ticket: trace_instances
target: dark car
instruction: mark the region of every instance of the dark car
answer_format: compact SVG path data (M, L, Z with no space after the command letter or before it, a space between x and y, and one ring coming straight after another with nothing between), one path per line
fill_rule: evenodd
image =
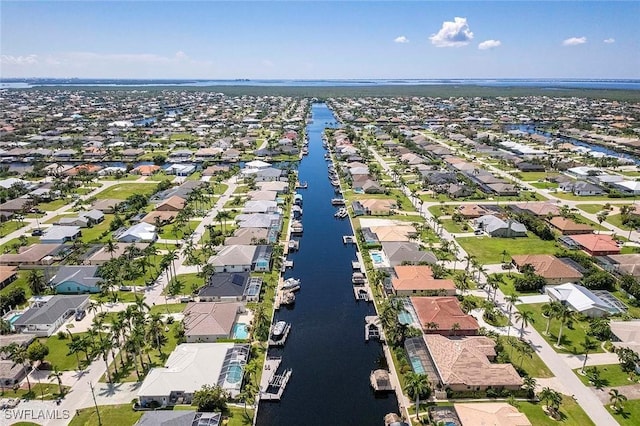
M38 228L39 229L34 229L31 234L33 236L41 236L43 235L43 231L42 230Z
M86 315L86 311L84 310L79 310L81 311L77 311L75 315L75 320L78 321L82 320Z

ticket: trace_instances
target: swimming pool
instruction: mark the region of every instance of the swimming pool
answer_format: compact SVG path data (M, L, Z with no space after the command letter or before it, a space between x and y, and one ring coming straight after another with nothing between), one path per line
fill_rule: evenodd
M236 384L241 382L243 375L243 367L238 363L233 363L229 365L225 381L231 384Z
M22 315L22 313L14 313L8 320L8 321L12 326Z
M232 338L235 339L239 339L244 340L249 338L249 333L247 324L243 323L235 323L233 327L232 334Z
M426 374L426 372L420 360L409 356L409 360L415 373L420 374Z
M398 320L401 324L408 325L413 323L413 317L408 311L404 310L399 313L398 314Z
M370 254L374 264L380 264L384 262L383 258L381 254L377 252L371 252Z

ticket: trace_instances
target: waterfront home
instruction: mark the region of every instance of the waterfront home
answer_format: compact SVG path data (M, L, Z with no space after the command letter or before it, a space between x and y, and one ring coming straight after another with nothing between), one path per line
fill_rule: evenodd
M474 220L474 226L478 229L482 230L492 237L508 238L517 237L527 237L527 232L526 227L522 224L511 219L504 220L492 215L486 215Z
M385 188L380 185L377 181L367 175L358 175L352 182L352 187L354 192L358 193L375 194L380 194L385 192Z
M621 254L604 256L599 259L603 264L603 268L611 272L614 272L621 275L630 275L637 278L640 278L640 253L633 253L631 254Z
M220 426L222 421L222 412L198 412L189 410L185 411L180 410L176 411L161 410L155 411L146 411L142 416L135 424L135 426L163 426L186 425L195 425Z
M154 242L157 238L156 227L153 225L144 222L140 222L128 228L116 236L114 235L117 241L126 243L149 242Z
M272 181L268 182L257 182L256 184L258 188L263 191L274 191L280 194L288 193L288 188L289 186L287 182L283 181Z
M382 249L389 261L390 266L394 267L400 265L407 264L411 264L415 265L424 263L433 264L437 263L437 258L431 251L422 251L419 244L412 242L382 242Z
M492 425L507 426L533 426L528 418L515 407L506 402L485 402L481 403L455 403L454 408L462 426Z
M212 275L207 283L198 292L199 301L203 302L226 301L257 301L262 283L261 277L250 277L250 272L236 272L234 273L224 272Z
M234 231L233 236L225 238L224 246L239 245L255 245L264 244L267 242L268 236L269 231L264 228L239 228Z
M252 201L247 201L242 209L242 214L263 213L275 213L279 211L278 205L276 201L262 200L250 200Z
M390 199L362 199L360 200L356 200L352 202L352 207L355 215L387 216L393 214L393 210L397 208L397 201Z
M136 174L138 174L142 176L150 176L160 171L161 167L157 165L139 165L131 170L131 173Z
M77 312L86 309L90 302L89 295L83 295L72 296L66 295L56 295L54 296L38 296L33 303L13 324L14 328L19 332L33 334L40 337L47 337L53 335L67 319L73 316Z
M593 233L593 229L590 225L576 222L572 219L568 218L564 218L560 216L556 216L547 221L549 224L563 235L568 235L589 234Z
M183 312L184 317L183 321L185 338L187 343L211 342L215 342L220 339L227 339L232 338L233 326L236 321L238 314L245 312L244 304L236 302L221 303L219 302L189 302Z
M213 265L215 273L228 272L245 272L249 271L264 272L269 272L271 263L272 247L267 245L232 245L230 246L225 246L216 254L209 258L208 263Z
M612 237L611 235L601 234L583 234L581 235L573 235L567 237L588 254L592 256L603 256L615 254L620 254L620 248L616 241Z
M185 177L190 175L196 171L196 165L192 164L186 164L182 163L180 164L171 164L164 168L165 174L173 175L181 177Z
M206 384L219 384L226 393L232 398L237 397L240 392L244 367L248 359L250 350L249 345L229 343L186 343L178 345L168 358L164 367L158 367L151 369L138 390L137 396L142 407L151 407L155 404L160 407L171 406L177 404L191 404L194 393L202 388Z
M400 296L420 295L421 296L455 296L456 292L456 288L453 280L447 279L434 279L433 274L432 267L425 265L398 265L393 268L394 274L391 278L391 283L394 294Z
M388 225L377 225L369 227L369 228L376 236L377 241L382 242L406 242L417 236L417 232L414 226L408 224L404 225L398 224L392 224Z
M479 330L479 325L476 319L472 316L464 313L461 309L460 304L457 298L453 296L443 296L441 297L410 297L411 303L424 333L433 333L445 336L468 336L477 335Z
M441 383L444 388L449 388L454 391L479 391L491 388L496 389L519 390L522 385L523 381L511 364L503 364L491 362L496 359L495 342L486 336L470 336L454 338L445 337L438 334L424 334L423 338L428 348L428 352L435 367Z
M561 285L550 287L551 286L544 287L551 300L560 302L574 311L581 314L592 318L597 317L601 317L622 312L620 308L601 298L583 286L571 283L566 283Z
M67 226L53 225L44 231L43 235L40 238L40 242L43 244L62 244L68 241L73 241L81 236L81 232L80 227L76 226Z
M556 285L568 282L576 282L583 278L583 274L577 270L567 262L552 255L543 254L539 255L529 254L531 255L512 255L512 262L518 271L521 271L525 265L529 265L533 267L535 274L543 277L548 285Z
M100 286L102 279L98 274L98 266L83 266L73 265L69 266L65 265L60 267L53 278L51 279L49 284L54 290L56 294L73 294L96 293L102 292Z
M249 191L247 194L248 199L255 201L276 201L278 194L276 191L255 190L253 191Z

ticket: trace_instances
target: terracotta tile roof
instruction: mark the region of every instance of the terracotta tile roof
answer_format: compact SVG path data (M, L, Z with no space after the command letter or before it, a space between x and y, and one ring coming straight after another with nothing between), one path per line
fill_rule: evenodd
M610 235L598 234L585 234L581 235L574 235L570 238L586 250L590 252L615 252L619 253L620 249L616 243Z
M421 325L426 330L425 325L432 322L437 324L438 328L432 331L437 332L448 332L452 330L453 324L457 323L460 327L460 333L471 331L476 331L480 328L476 318L466 314L461 310L460 305L456 297L448 296L444 297L411 297L410 299Z
M403 265L394 267L396 278L392 278L392 284L395 290L416 290L420 291L429 290L451 289L455 290L455 285L452 279L434 279L432 270L430 266L422 265Z
M561 231L593 231L593 229L590 225L586 224L580 224L569 218L565 218L558 216L553 218L548 222L556 228Z
M490 362L487 356L495 356L495 345L492 339L485 336L469 336L461 338L449 338L436 334L424 335L429 351L445 385L452 385L456 384L470 386L517 386L522 385L522 379L511 364L499 364Z
M545 216L549 214L556 216L560 214L560 210L558 206L547 202L542 203L520 203L515 205L518 209L522 210L527 211L537 216Z
M492 213L485 208L480 205L470 204L468 205L462 205L458 208L458 212L463 216L469 218L475 218Z
M527 264L533 266L535 273L545 278L565 278L569 281L581 279L583 275L575 269L554 256L550 255L513 255L512 258L513 263L519 268Z
M518 409L505 402L490 402L488 403L455 403L454 407L459 419L463 426L482 425L507 426L532 426L532 424L524 414L519 412Z

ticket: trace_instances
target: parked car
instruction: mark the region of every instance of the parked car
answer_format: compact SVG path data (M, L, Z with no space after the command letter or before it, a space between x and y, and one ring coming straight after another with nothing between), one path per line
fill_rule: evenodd
M86 315L86 311L84 310L79 310L81 311L77 311L75 315L75 320L77 321L81 321Z
M43 235L43 231L42 230L38 228L39 229L34 229L31 234L33 236L41 236Z

